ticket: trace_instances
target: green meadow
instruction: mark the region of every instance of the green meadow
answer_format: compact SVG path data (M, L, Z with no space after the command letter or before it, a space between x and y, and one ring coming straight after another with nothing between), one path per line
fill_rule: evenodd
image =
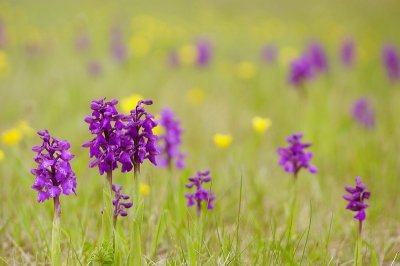
M89 169L89 151L81 147L83 142L94 139L83 119L91 113L90 104L93 99L119 99L118 111L123 112L122 102L135 93L155 103L145 109L157 116L165 105L173 110L183 129L181 150L187 154L184 170L156 167L146 160L141 166L140 182L150 187L150 193L141 195L144 205L140 244L142 265L354 265L358 223L343 197L346 186L355 186L355 178L360 175L371 193L363 224L361 256L363 265L397 265L400 261L400 185L400 81L390 83L381 60L381 48L387 41L400 48L400 2L394 0L282 1L181 1L88 1L0 0L0 134L12 129L21 131L16 141L1 139L0 148L0 265L51 265L51 250L53 207L52 200L37 203L37 192L30 188L36 177L29 172L36 167L32 147L43 143L35 131L47 129L53 137L69 141L74 158L70 163L77 177L77 195L61 196L61 253L63 265L88 265L93 252L101 243L104 175L100 175L97 167ZM305 82L303 88L296 88L288 82L290 62L305 51L311 40L321 42L328 57L329 71ZM286 137L298 132L304 134L302 141L313 143L306 151L314 153L311 161L320 171L311 175L307 169L301 170L296 180L279 165L278 147L288 147ZM216 195L213 211L203 208L201 216L197 217L195 207L189 207L184 193L194 193L184 186L196 172L211 170L212 181L204 186ZM119 261L113 265L127 265L131 237L129 228L134 216L132 207L126 217L119 217L114 233L118 235ZM363 128L351 115L352 104L363 95L370 100L375 111L376 126L372 129ZM196 66L194 44L201 39L210 40L213 55L205 67ZM110 49L112 28L118 28L127 54L122 64L113 59ZM339 57L342 40L352 38L356 45L354 66L344 67ZM113 172L113 184L125 186L123 192L133 197L133 172L121 173L121 166ZM277 46L277 57L274 63L266 63L259 53L267 43ZM252 119L257 116L271 119L272 125L263 133L253 130ZM212 140L216 134L231 134L232 142L222 148ZM81 49L76 44L79 34L87 34L89 46ZM100 65L99 74L90 74L88 67L91 61ZM169 60L172 51L180 58L180 66L172 66ZM23 130L18 125L22 121L31 128Z

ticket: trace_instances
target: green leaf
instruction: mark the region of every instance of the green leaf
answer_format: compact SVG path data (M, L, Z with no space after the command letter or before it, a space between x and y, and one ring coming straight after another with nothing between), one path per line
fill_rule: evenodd
M60 241L60 227L59 220L57 219L53 222L52 235L52 248L51 253L52 261L52 265L57 266L61 266L62 264L61 254Z
M90 260L90 262L95 263L97 263L101 265L113 265L114 263L114 255L113 240L111 237L111 239L107 241L103 241L100 247L96 247L96 248L92 254Z
M371 265L373 266L377 266L379 265L378 262L376 254L374 250L372 250L371 257Z
M103 209L102 222L102 243L106 240L111 239L113 236L113 229L112 222L109 218L108 212L109 214L109 212L107 208L105 208Z
M122 265L122 261L121 238L118 231L116 230L114 230L114 261L115 265Z
M137 221L139 226L140 232L141 234L142 228L143 215L144 209L144 201L142 200L138 206L136 210L135 217L136 221Z
M156 252L156 249L160 239L162 236L165 230L166 226L166 222L167 210L165 210L160 217L158 224L156 233L154 236L154 237L151 248L151 253L153 256Z
M130 245L130 254L129 258L128 263L129 266L141 266L142 259L141 258L141 247L140 228L138 222L134 219L131 226L130 235L130 240L131 238Z

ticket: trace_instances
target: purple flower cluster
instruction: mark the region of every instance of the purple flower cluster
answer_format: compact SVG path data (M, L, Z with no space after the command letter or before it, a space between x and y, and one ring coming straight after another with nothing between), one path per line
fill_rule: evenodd
M261 49L261 56L262 60L266 62L267 63L274 63L276 62L276 58L277 56L278 50L276 46L272 44L269 44L265 46Z
M318 172L318 169L314 166L309 163L312 157L312 153L303 151L306 148L310 147L312 143L301 143L300 141L304 134L298 133L294 133L293 135L287 138L287 140L291 145L287 148L282 147L278 148L277 152L281 157L279 163L279 165L283 166L286 172L293 173L296 179L297 175L301 168L305 168L309 170L313 174Z
M312 70L312 66L309 57L306 55L304 55L299 58L292 61L291 63L289 77L289 82L293 85L297 87L301 87L305 81L311 79L313 76Z
M203 201L207 202L207 209L213 209L213 205L212 203L216 198L213 194L211 190L206 190L201 186L205 182L209 182L211 181L211 177L207 175L209 175L210 171L206 170L205 172L197 172L197 176L195 177L190 177L189 179L192 183L185 184L187 188L190 188L196 186L197 190L192 194L186 193L185 196L188 200L188 207L192 206L196 203L198 217L201 213L201 202Z
M309 45L308 52L309 59L310 61L313 69L314 69L318 72L326 72L329 70L327 57L323 48L321 44L317 42L313 42Z
M357 177L356 180L356 184L355 188L348 186L345 187L345 190L351 194L349 195L347 194L343 195L343 198L348 201L349 201L349 203L346 208L347 209L357 212L357 214L353 217L361 222L366 219L365 209L369 207L369 205L364 203L364 200L370 198L370 191L366 191L367 185L365 185L361 184L362 180L361 177Z
M197 41L195 45L196 45L198 57L197 55L197 64L199 67L203 67L207 65L210 61L212 57L212 47L211 42L205 39L204 39Z
M112 201L112 202L114 206L114 217L116 217L119 215L123 216L127 216L127 211L126 213L125 208L130 208L134 205L133 204L132 202L127 202L125 203L120 201L129 199L130 197L126 195L122 195L121 192L122 188L124 188L120 185L117 189L116 187L113 183L112 185L112 189L115 193L115 200Z
M344 65L349 67L353 65L355 60L355 52L356 54L355 42L350 38L348 38L344 40L341 47L340 56L342 61Z
M139 101L135 109L132 110L130 115L119 114L115 107L118 102L115 98L109 102L105 102L105 98L98 100L93 100L91 104L92 114L86 117L85 120L89 125L89 131L97 136L93 140L83 143L81 147L90 148L90 158L95 157L89 166L90 168L98 166L100 174L107 173L118 168L117 161L122 165L121 172L131 171L134 165L139 166L145 159L149 159L156 166L155 156L159 154L154 144L157 137L153 134L152 130L157 124L153 121L154 117L152 114L148 114L140 104L148 105L152 104L152 100Z
M165 133L159 137L158 146L160 151L160 155L158 158L159 163L157 164L160 166L166 166L171 167L172 162L176 157L176 161L175 163L177 168L180 169L184 168L185 164L183 159L184 159L186 155L180 151L181 139L181 135L183 131L180 125L181 121L174 118L174 113L168 107L164 107L161 113L159 124L165 129Z
M76 194L75 190L76 186L76 178L75 174L72 170L69 161L75 156L68 151L70 144L65 140L58 140L50 135L47 130L44 131L38 131L38 134L43 141L42 146L35 146L31 149L38 154L34 157L34 161L39 165L30 171L36 178L31 189L38 191L37 202L43 202L51 198L55 198L60 196L61 192L65 195Z
M370 102L367 98L363 97L362 97L355 101L352 108L352 115L355 120L361 125L367 128L371 129L375 127L375 113L373 108Z
M389 78L392 82L400 79L400 56L395 46L391 45L385 45L382 51L383 62L384 66L386 69L387 74Z
M157 122L153 121L154 115L147 113L142 105L150 105L154 102L150 100L140 100L135 109L131 110L131 114L123 119L127 122L127 130L125 134L129 138L125 140L125 147L122 154L121 153L122 172L131 170L134 165L138 167L142 164L145 159L147 159L157 166L156 157L160 153L155 146L157 136L153 134L153 128L157 126Z

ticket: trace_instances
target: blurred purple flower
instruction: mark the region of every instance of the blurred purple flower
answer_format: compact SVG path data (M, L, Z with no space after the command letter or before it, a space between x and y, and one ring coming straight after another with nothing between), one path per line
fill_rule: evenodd
M6 45L8 38L6 28L6 26L3 20L1 18L0 21L0 49L4 49Z
M363 97L360 98L354 102L352 109L352 115L355 120L360 124L365 127L371 129L375 127L375 113L373 108L370 102L367 98Z
M113 183L112 185L112 189L115 193L115 200L112 201L112 202L114 206L114 217L116 217L119 215L123 216L127 216L127 211L126 213L125 208L131 208L133 204L132 202L120 202L123 200L128 200L130 197L126 195L122 195L121 192L122 188L124 188L120 185L117 189L116 187Z
M111 34L110 45L112 57L116 62L121 63L125 62L127 58L127 49L123 39L122 32L120 28L118 27L113 27L111 30Z
M348 38L344 40L341 46L340 56L343 64L346 66L350 67L351 66L354 64L356 49L354 40L350 38Z
M213 209L214 207L212 203L216 198L213 194L211 190L206 190L201 186L205 182L209 182L211 181L211 177L207 175L209 175L210 171L206 170L205 172L197 172L197 176L195 177L190 177L189 180L191 183L186 184L186 188L191 188L195 186L197 190L192 194L186 193L185 196L188 200L188 207L193 206L196 201L197 211L197 215L200 216L201 212L201 202L203 201L207 202L207 209Z
M306 148L310 147L312 143L301 143L300 141L304 134L299 133L295 133L286 139L291 145L286 148L281 147L277 149L277 153L281 156L279 163L279 165L283 166L286 172L293 173L296 179L298 174L301 168L305 168L309 170L313 174L317 173L318 169L314 166L309 163L312 157L312 153L303 151Z
M177 52L178 51L172 50L174 51L170 51L168 55L168 65L175 68L178 67L179 67L180 63L179 60L179 56Z
M311 79L313 76L310 59L307 55L304 55L299 58L292 61L291 63L289 77L289 82L293 85L297 87L301 87L304 83L307 80Z
M37 201L42 202L51 198L58 198L62 192L65 195L76 194L75 190L76 186L76 178L75 174L72 170L69 161L75 156L68 151L70 144L65 140L58 140L50 135L46 129L45 131L38 131L38 134L43 141L42 146L35 146L31 149L38 154L34 157L34 161L39 165L30 171L36 178L32 187L30 188L38 192Z
M135 166L135 170L140 171L140 164L142 164L145 158L147 159L157 166L156 157L160 153L155 146L155 141L157 140L157 136L153 134L153 128L157 126L157 122L153 121L154 115L146 112L142 104L147 105L151 105L153 100L140 100L135 109L131 110L131 114L124 117L124 121L127 122L127 129L125 134L129 139L125 139L125 143L120 159L122 166L122 172L129 171Z
M102 73L103 69L101 64L97 61L90 61L87 66L88 72L92 77L98 76Z
M326 72L330 69L329 68L326 54L321 44L317 42L313 42L309 45L308 50L308 55L310 58L310 60L312 68L319 72Z
M92 114L87 116L84 121L89 124L89 129L96 137L92 140L82 144L82 148L90 148L90 158L94 157L97 158L88 165L91 168L98 166L101 176L105 172L107 173L117 168L118 168L117 162L120 158L121 150L122 146L126 145L123 138L124 134L123 129L127 128L121 120L124 116L123 114L119 114L115 107L118 102L115 98L109 102L105 102L105 98L98 100L93 100L90 106L92 110Z
M90 49L91 45L91 40L89 35L87 31L81 31L77 33L75 39L75 49L81 52L87 51Z
M203 67L209 64L210 61L212 57L212 45L210 41L205 39L203 39L196 42L197 54L198 52L197 60L197 64L199 67Z
M400 79L400 56L396 47L388 44L383 47L382 52L383 63L386 70L388 76L391 82L395 81Z
M160 152L160 156L158 156L158 165L171 167L173 159L176 158L176 162L175 163L177 168L180 169L184 168L185 164L183 159L184 159L186 155L180 151L181 139L181 135L183 131L180 125L181 121L174 118L174 113L168 107L164 107L164 108L161 112L161 116L159 120L159 124L165 129L165 133L158 138L158 145Z
M267 63L275 63L276 61L278 50L276 46L272 44L269 44L265 46L261 49L261 58Z
M365 185L361 184L362 180L361 177L357 177L356 180L356 184L355 188L348 186L345 187L345 190L351 194L349 195L347 194L343 195L343 198L348 201L349 201L349 203L346 208L347 209L357 212L357 214L353 217L361 222L366 219L365 209L369 207L370 205L364 203L364 200L370 198L370 191L366 191L367 185Z

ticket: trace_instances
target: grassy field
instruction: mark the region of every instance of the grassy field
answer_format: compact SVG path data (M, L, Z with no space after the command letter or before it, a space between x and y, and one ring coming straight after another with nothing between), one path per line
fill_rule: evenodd
M103 98L121 100L135 93L155 102L145 110L157 115L166 104L175 112L184 129L182 151L187 153L185 170L155 167L147 161L142 165L140 180L151 187L151 194L142 197L145 203L141 244L143 261L151 265L353 265L358 225L343 198L344 186L354 186L356 177L361 176L371 192L363 233L362 257L364 265L372 265L371 254L376 253L378 265L395 265L400 247L399 179L400 173L400 83L390 83L381 62L381 46L389 41L400 47L400 5L398 1L258 1L151 1L140 3L128 1L22 1L0 1L0 17L4 30L0 38L0 96L1 100L0 131L10 130L20 121L26 121L35 131L46 129L56 138L69 140L75 158L70 162L77 177L77 196L61 196L62 257L64 265L87 265L91 254L100 243L103 177L89 166L89 150L81 148L82 143L93 138L84 119L89 113L91 100ZM36 192L30 189L35 179L29 170L36 167L31 146L42 144L36 133L24 135L15 145L0 144L4 156L0 163L0 265L51 265L51 235L53 208L51 200L38 204ZM312 39L321 42L327 52L330 68L327 74L319 75L305 84L306 96L288 83L289 61L301 54ZM287 146L286 137L295 132L304 133L304 142L311 142L312 162L320 171L314 175L303 169L296 180L278 164L277 147ZM211 170L212 184L208 185L217 197L214 210L206 210L197 218L195 208L187 208L187 178L207 169ZM376 112L376 128L366 130L351 117L351 104L361 96L369 97ZM213 47L211 63L201 68L192 63L190 46L200 39L209 39ZM339 57L340 45L345 37L352 37L357 45L356 61L353 67L343 67ZM110 52L111 28L119 28L128 55L123 63L115 62ZM129 209L127 217L118 218L117 230L121 236L123 260L128 257L129 225L133 214ZM267 65L260 56L260 48L271 42L279 49L276 62ZM126 193L133 193L133 173L122 174L118 168L114 173L114 183L123 185ZM263 135L253 131L252 120L254 116L269 117L273 124ZM232 144L222 149L213 144L213 136L218 133L233 135ZM74 46L79 33L89 34L90 47L82 52ZM177 51L183 60L181 66L173 67L167 62L171 51ZM97 61L103 71L95 76L88 73L88 63ZM249 62L250 70L239 68L243 62Z

